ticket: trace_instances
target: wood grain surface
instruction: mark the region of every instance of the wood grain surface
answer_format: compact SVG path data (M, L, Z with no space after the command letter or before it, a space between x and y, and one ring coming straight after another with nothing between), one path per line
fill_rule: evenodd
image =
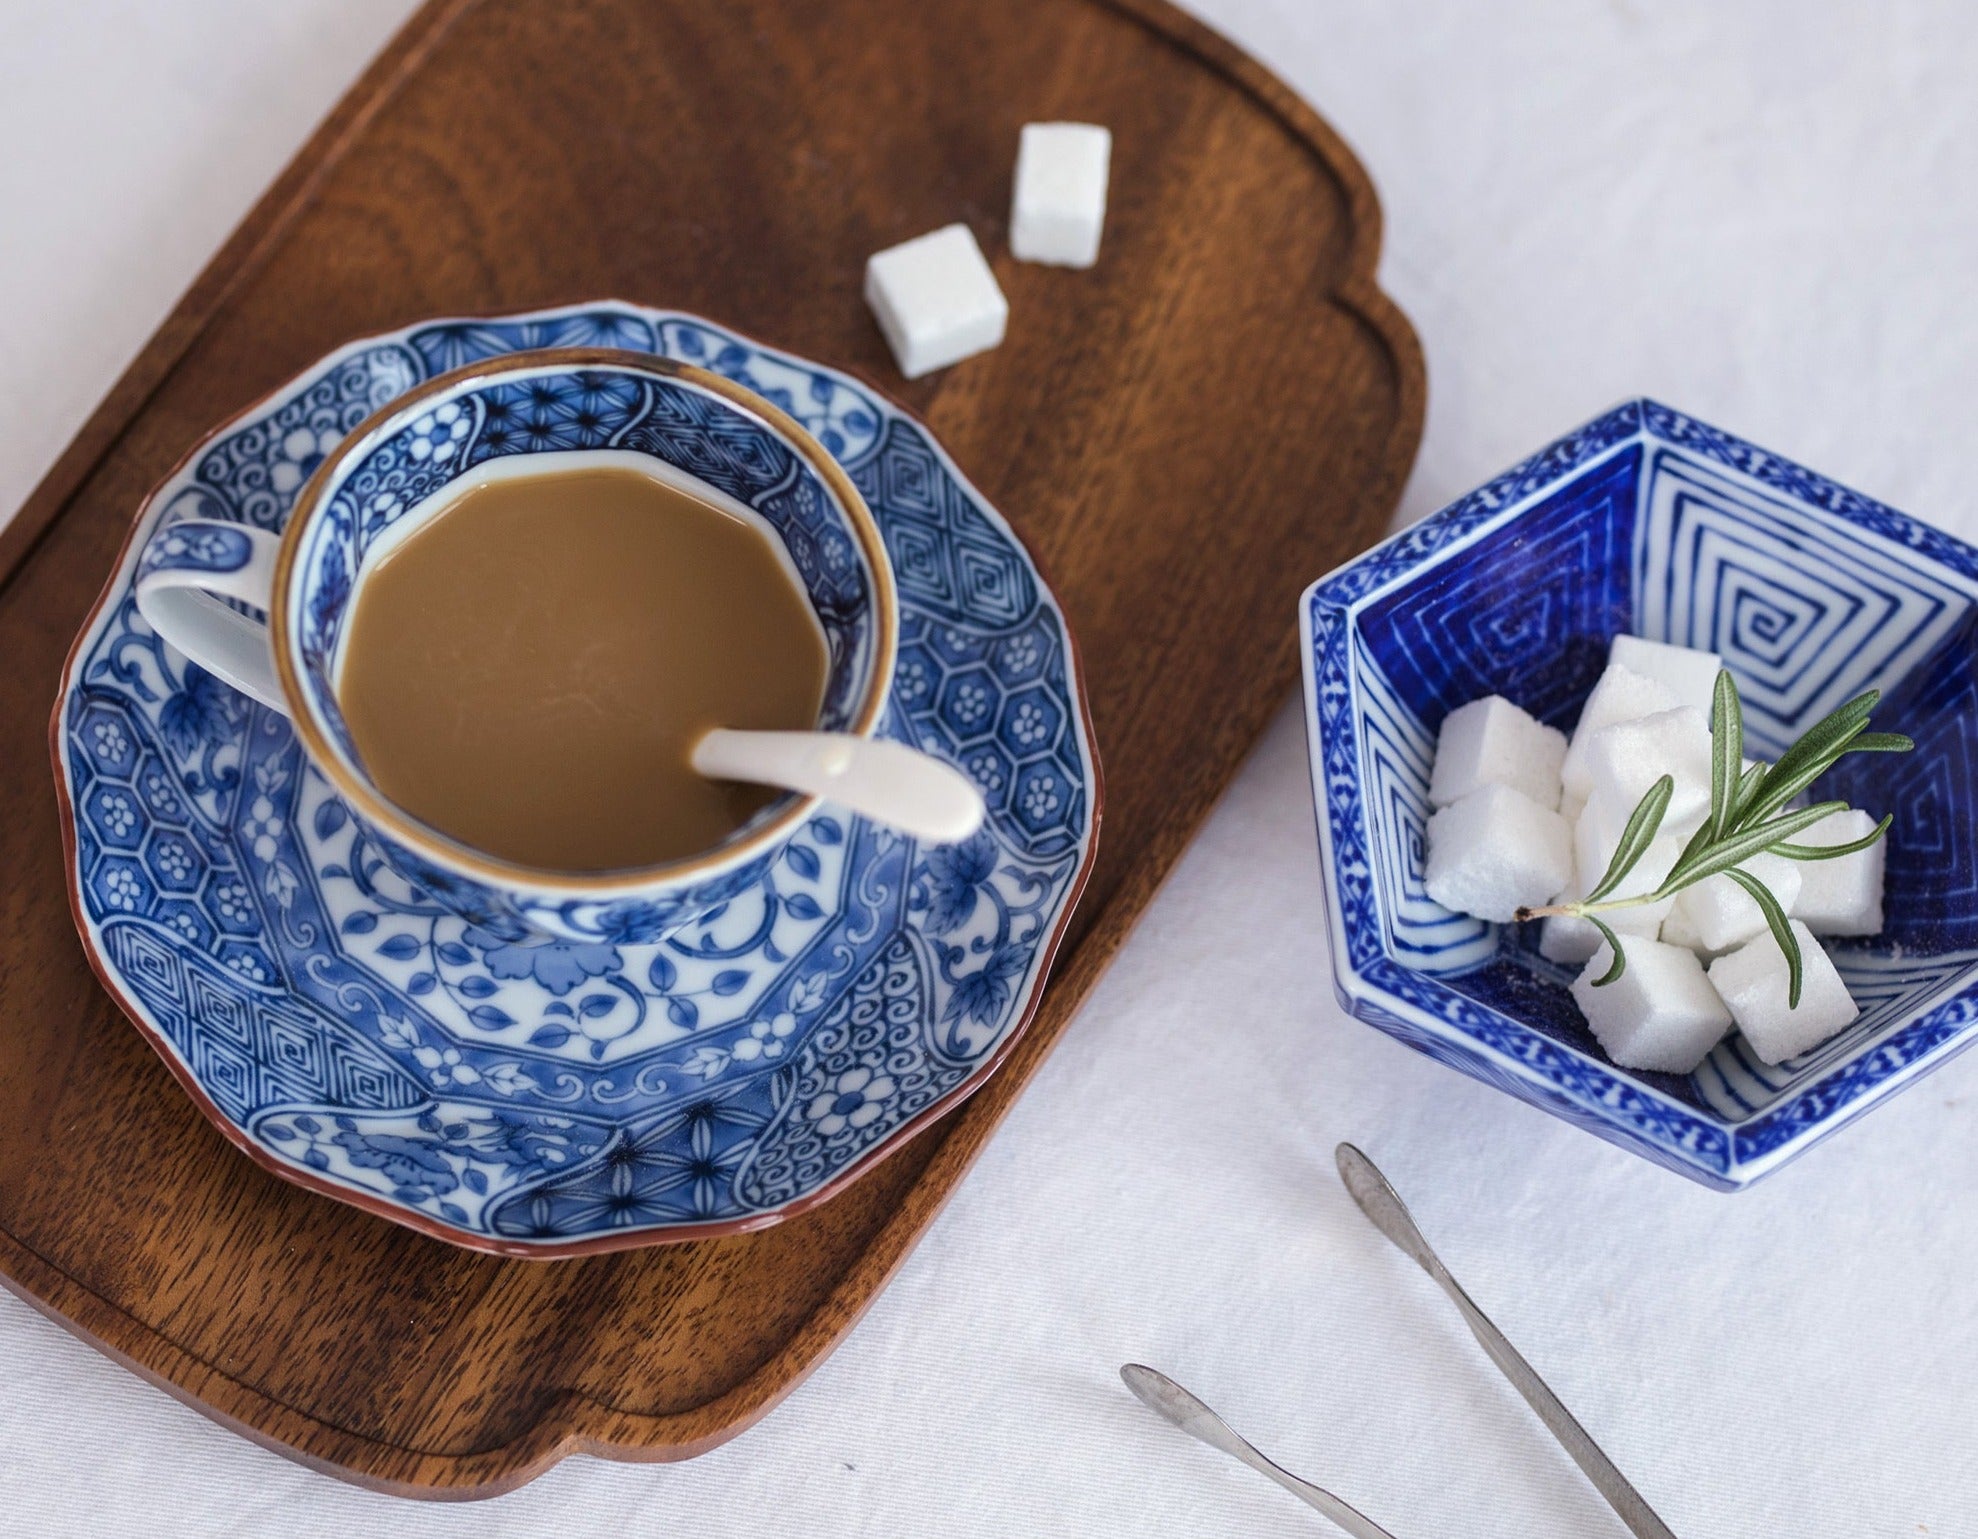
M1071 1017L1296 676L1294 598L1303 584L1379 536L1419 440L1425 382L1413 333L1373 282L1380 218L1370 183L1331 131L1265 71L1158 0L569 0L433 0L380 57L200 278L0 539L0 1243L0 1273L11 1287L119 1360L236 1429L332 1473L407 1494L472 1497L511 1488L573 1450L640 1460L688 1457L734 1435L791 1390L851 1326L925 1229ZM1102 850L1035 1023L987 1088L830 1204L761 1234L552 1264L502 1259L449 1247L277 1181L228 1149L114 1007L86 965L68 910L46 730L57 671L147 492L198 436L348 338L441 314L492 312L604 297L688 309L861 375L917 411L1032 546L1063 600L1081 647L1107 787ZM1002 349L911 385L900 380L858 295L868 253L960 217L972 224L1012 304ZM1012 263L1005 248L1009 180L1020 123L1055 117L1108 123L1116 135L1110 214L1099 268L1085 273Z

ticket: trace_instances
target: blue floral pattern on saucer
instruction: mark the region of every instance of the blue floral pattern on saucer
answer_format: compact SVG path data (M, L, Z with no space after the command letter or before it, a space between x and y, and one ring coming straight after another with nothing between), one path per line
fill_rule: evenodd
M425 325L347 346L222 430L152 497L107 595L78 643L64 681L57 748L84 942L120 1000L228 1137L277 1172L443 1238L508 1253L550 1256L756 1227L820 1199L991 1069L1027 1020L1092 854L1097 814L1094 757L1064 617L1020 543L919 424L844 375L761 347L694 317L604 303L512 317ZM239 696L157 641L132 602L135 554L157 520L193 516L278 529L320 457L373 410L439 371L528 347L618 346L676 357L733 377L794 415L842 462L877 517L896 570L902 610L900 658L883 733L951 758L984 788L990 819L969 843L929 848L828 806L729 900L674 933L628 904L587 940L523 942L458 918L398 874L302 755L286 719ZM520 421L517 432L581 431L581 424Z

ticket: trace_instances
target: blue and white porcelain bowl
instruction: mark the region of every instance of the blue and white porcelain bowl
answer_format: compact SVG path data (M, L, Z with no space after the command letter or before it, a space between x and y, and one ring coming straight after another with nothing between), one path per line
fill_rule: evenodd
M820 803L816 796L782 796L712 849L658 865L588 874L532 869L467 846L391 802L367 773L344 721L335 690L350 617L365 579L400 544L471 486L490 479L628 461L730 501L782 543L827 641L829 664L818 729L870 737L885 708L897 648L898 612L889 556L869 509L842 467L794 418L730 378L680 362L606 347L521 352L441 374L386 405L322 457L279 535L231 519L216 487L198 482L166 490L163 512L138 561L138 607L164 638L244 694L289 716L308 755L395 870L463 919L510 942L536 937L589 943L659 938L755 884Z
M1970 1044L1978 1023L1978 550L1760 448L1649 400L1623 405L1312 585L1300 601L1308 730L1337 993L1348 1011L1418 1049L1709 1186L1733 1191L1771 1171ZM1557 727L1570 729L1618 631L1718 651L1738 677L1753 750L1774 756L1821 716L1868 686L1886 694L1877 722L1916 737L1912 755L1846 758L1815 791L1897 816L1889 838L1884 934L1830 947L1862 1014L1844 1033L1802 1057L1768 1068L1733 1035L1689 1077L1618 1069L1600 1052L1566 990L1572 974L1540 958L1531 932L1456 915L1429 899L1422 881L1430 767L1441 718L1458 704L1498 692Z

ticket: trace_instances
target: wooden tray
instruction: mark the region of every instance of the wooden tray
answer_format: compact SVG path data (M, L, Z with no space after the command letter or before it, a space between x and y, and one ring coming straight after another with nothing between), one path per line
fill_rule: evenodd
M406 1494L467 1496L513 1488L572 1450L640 1460L690 1457L736 1434L789 1392L851 1327L932 1219L1071 1017L1294 679L1296 592L1380 533L1413 456L1424 406L1422 361L1406 321L1373 284L1379 213L1368 180L1332 132L1264 70L1157 0L570 0L432 0L375 63L201 276L0 539L0 1270L9 1286L106 1352L225 1423L328 1472ZM988 1087L832 1203L754 1236L557 1263L505 1260L458 1250L295 1189L232 1154L112 1005L86 965L68 911L45 728L58 667L146 492L197 436L347 338L437 314L491 312L609 295L696 311L875 380L920 413L1052 572L1081 644L1108 789L1102 850L1036 1022ZM900 381L858 296L866 254L959 217L974 225L1012 301L1010 338L998 352L912 385ZM1018 125L1052 117L1106 122L1117 135L1111 212L1100 267L1087 274L1011 263L1003 228Z

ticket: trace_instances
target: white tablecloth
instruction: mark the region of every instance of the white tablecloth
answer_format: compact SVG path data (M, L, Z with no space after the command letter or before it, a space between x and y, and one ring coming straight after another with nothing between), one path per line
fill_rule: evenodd
M221 1430L0 1294L0 1530L9 1533L635 1535L1313 1534L1321 1525L1276 1490L1152 1420L1113 1377L1129 1357L1170 1369L1287 1462L1347 1495L1399 1534L1578 1539L1621 1531L1430 1288L1349 1206L1330 1169L1333 1143L1351 1137L1381 1161L1458 1272L1680 1534L1828 1539L1978 1533L1978 1058L1951 1066L1746 1196L1713 1195L1435 1065L1342 1015L1328 985L1300 725L1287 709L947 1213L847 1345L755 1432L685 1467L629 1467L575 1459L516 1495L466 1509L398 1504L304 1471ZM1617 398L1647 391L1970 536L1971 407L1978 401L1978 13L1961 1L1851 6L1688 0L1200 0L1204 11L1321 105L1373 171L1388 213L1384 281L1420 329L1432 378L1427 435L1403 516L1420 515ZM7 0L0 33L0 509L19 500L213 248L404 12L411 0Z

